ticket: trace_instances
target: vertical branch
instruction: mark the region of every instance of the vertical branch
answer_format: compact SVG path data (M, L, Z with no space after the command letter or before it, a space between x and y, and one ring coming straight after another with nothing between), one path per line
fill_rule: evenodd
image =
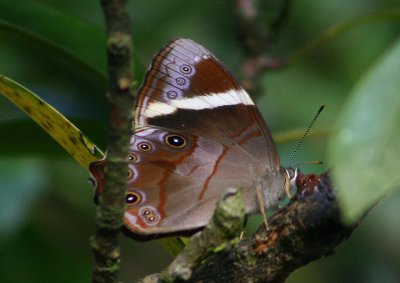
M278 68L282 66L285 62L281 60L272 58L269 54L278 34L288 15L290 6L292 0L281 0L274 3L269 1L243 0L236 0L236 11L240 26L240 33L246 57L244 61L242 69L243 77L242 84L253 96L261 92L261 87L259 81L260 76L266 69Z
M106 186L99 199L96 218L96 234L91 243L95 258L95 266L93 276L93 282L116 282L119 274L120 254L118 243L118 237L123 215L126 184L129 139L132 132L133 122L133 105L132 84L133 76L131 62L131 52L132 54L130 19L128 15L125 0L101 0L105 16L105 23L107 31L107 49L109 73L109 84L108 97L111 110L108 139L108 151L105 172Z

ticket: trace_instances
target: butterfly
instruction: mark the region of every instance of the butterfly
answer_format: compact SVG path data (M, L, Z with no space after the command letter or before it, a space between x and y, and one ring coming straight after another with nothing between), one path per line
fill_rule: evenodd
M209 221L221 192L230 187L239 187L243 189L243 196L247 214L255 213L263 208L267 209L276 205L293 177L286 169L281 166L279 156L270 132L259 111L248 94L234 77L212 53L202 46L189 39L176 39L165 46L153 59L138 94L135 110L135 130L130 139L128 186L124 216L124 228L135 237L159 237L192 233L204 227ZM106 160L100 160L90 164L90 171L96 187L96 194L100 196L105 184L103 171Z

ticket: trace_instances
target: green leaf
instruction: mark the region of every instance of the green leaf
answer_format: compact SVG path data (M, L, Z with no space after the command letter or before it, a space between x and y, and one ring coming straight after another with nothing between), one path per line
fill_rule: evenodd
M400 158L400 39L394 46L372 67L360 81L353 91L344 109L339 118L339 127L335 136L332 140L330 153L333 166L333 173L334 181L338 189L339 200L343 210L344 220L349 223L354 221L358 218L388 193L400 187L400 175L397 170Z
M0 3L0 34L11 35L25 42L21 44L45 53L49 57L68 66L72 70L89 80L93 82L100 81L102 83L106 82L106 39L104 31L100 28L94 25L85 22L69 14L46 5L33 1L24 1L2 0ZM136 73L137 80L143 76L145 70L134 52L132 62ZM14 40L6 37L5 41L10 40Z
M85 168L87 169L90 163L103 157L104 155L97 146L96 146L77 128L67 119L63 115L32 92L15 82L6 77L0 75L0 92L27 114L49 134L73 157Z
M0 4L0 29L13 29L18 33L23 33L32 38L36 37L38 41L43 41L53 48L58 48L60 52L56 54L62 58L63 54L68 54L68 56L73 57L87 65L94 71L105 78L106 64L106 57L105 48L98 48L105 45L105 36L101 29L92 25L86 23L63 12L33 1L20 1L2 0ZM85 39L83 44L82 38Z
M43 162L34 159L0 158L0 180L2 192L1 191L0 206L0 225L3 229L0 229L0 240L5 237L14 232L29 218L33 203L36 201L47 182L48 173L44 169ZM18 174L18 178L14 177Z

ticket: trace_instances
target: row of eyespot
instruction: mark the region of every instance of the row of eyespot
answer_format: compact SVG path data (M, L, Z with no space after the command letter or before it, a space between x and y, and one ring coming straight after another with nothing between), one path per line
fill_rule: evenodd
M191 66L185 64L180 66L180 72L185 75L192 75L192 70L193 70ZM170 99L176 99L178 96L178 92L174 90L171 90L167 92L167 97ZM182 86L186 84L187 84L187 79L183 77L179 77L175 79L175 81L178 85Z
M140 193L136 192L127 192L126 195L125 201L127 205L133 206L138 204L142 202L142 197ZM143 207L141 213L142 217L143 217L149 222L154 222L158 220L159 219L152 209Z
M183 148L185 145L186 147L186 140L182 136L175 134L170 134L165 136L164 140L166 143L168 145L175 148ZM152 148L151 144L147 142L140 142L137 146L139 150L143 152L147 152L151 150ZM134 161L136 160L135 157L130 157L129 161Z
M142 200L142 197L140 193L134 192L127 192L126 197L126 204L128 204L131 206L139 204ZM148 208L143 208L141 212L141 216L145 218L148 222L153 222L159 219L152 209Z
M186 144L186 140L182 137L178 135L174 134L169 134L171 135L166 135L164 139L167 144L172 147L179 148L183 148ZM135 205L141 202L141 198L142 199L140 194L135 192L128 192L126 196L126 203L131 205ZM144 151L144 152L149 151L152 149L151 144L150 144L146 142L142 142L138 144L138 146L139 150ZM130 153L129 157L129 161L135 162L137 159L136 155ZM133 173L134 174L132 170L128 169L128 174L127 178L129 179L133 177Z

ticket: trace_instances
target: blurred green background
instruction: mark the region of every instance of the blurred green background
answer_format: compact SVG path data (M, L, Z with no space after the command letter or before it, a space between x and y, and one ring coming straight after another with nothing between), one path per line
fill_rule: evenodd
M0 95L0 282L90 282L93 261L88 239L94 232L94 219L93 190L87 182L88 174L43 131L16 107ZM97 1L69 0L16 1L0 0L0 72L34 91L70 119L104 150L108 112L104 93L107 85L102 12ZM256 101L274 135L305 127L321 104L326 104L326 109L316 123L315 131L330 133L350 91L367 70L398 37L400 29L399 22L384 19L355 27L318 48L309 56L281 70L266 73L262 78L263 92ZM129 10L132 17L137 78L140 83L152 55L171 39L178 37L188 37L207 47L240 78L240 66L244 55L238 36L238 24L233 7L235 1L172 1L141 0L129 2ZM400 282L400 224L398 219L399 193L388 196L375 207L348 240L337 248L336 255L322 259L298 270L289 277L288 282ZM293 1L288 21L282 28L272 52L273 57L287 56L300 49L331 26L372 12L400 8L399 0L355 0L317 1ZM121 280L131 282L147 274L158 272L172 259L156 242L141 243L122 237L122 261ZM327 161L326 152L329 134L308 138L296 157L295 162L318 160ZM278 144L282 164L286 165L297 141L286 141ZM305 172L323 172L330 167L329 162L322 166L303 166ZM271 8L280 1L270 1Z

